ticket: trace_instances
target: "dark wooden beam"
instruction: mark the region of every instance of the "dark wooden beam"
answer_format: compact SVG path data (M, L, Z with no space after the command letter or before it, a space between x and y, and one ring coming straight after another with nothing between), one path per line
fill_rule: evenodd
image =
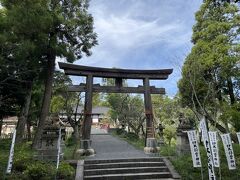
M154 80L163 80L167 79L170 74L172 73L173 69L165 69L145 70L125 69L110 68L106 68L94 67L78 65L65 63L59 62L59 67L65 71L65 74L69 75L84 76L92 75L93 77L112 78L134 79L144 79L146 78Z
M93 92L101 93L99 92L106 93L144 93L145 91L144 87L143 86L133 87L125 87L107 86L100 86L99 84L95 84L94 86L93 84ZM80 85L78 85L68 86L68 91L71 92L86 92L86 85L82 84ZM165 94L165 88L157 88L154 86L150 86L150 94Z

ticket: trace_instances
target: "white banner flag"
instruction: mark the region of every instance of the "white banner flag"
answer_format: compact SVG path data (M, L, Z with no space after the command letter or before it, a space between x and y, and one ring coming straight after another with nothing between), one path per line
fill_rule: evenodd
M229 133L227 134L222 134L221 137L223 142L224 148L225 153L227 158L228 166L230 170L236 169L236 166L234 154L230 135Z
M193 167L201 167L201 162L199 148L197 140L196 131L197 130L190 130L192 131L187 131L189 142L191 150L191 152L193 163Z
M205 118L203 118L200 122L200 127L202 134L202 138L207 154L208 162L208 166L209 178L210 180L214 180L216 179L214 170L213 161L209 140L207 128Z
M14 153L14 149L16 134L16 128L13 133L12 141L9 155L8 163L6 172L7 174L11 173L12 166Z
M217 132L213 132L209 131L208 133L209 135L210 145L213 159L213 163L215 167L220 167L219 154L218 144L217 139Z
M239 144L240 144L240 132L235 133L237 134L237 136Z

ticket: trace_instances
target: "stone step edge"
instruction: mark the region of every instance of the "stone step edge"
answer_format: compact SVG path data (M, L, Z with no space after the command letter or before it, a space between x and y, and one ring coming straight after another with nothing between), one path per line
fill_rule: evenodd
M137 164L135 165L142 164L146 164L146 165L150 164L155 165L156 164L160 164L165 165L165 163L163 162L118 162L114 163L103 163L89 164L84 164L84 167L89 167L94 165L95 166L113 165L117 165L130 164L128 165L133 164Z
M127 170L132 169L130 170L139 169L167 169L168 171L168 167L166 166L162 166L158 167L160 166L157 166L153 167L133 167L119 168L115 168L101 169L88 169L83 171L85 172L100 171L110 171L117 170L115 171L120 170Z
M148 157L144 158L135 158L127 159L129 158L113 159L99 159L89 160L91 159L85 160L85 164L93 164L100 163L115 162L113 161L118 162L138 162L142 160L142 161L147 162L156 162L156 160L160 160L158 161L163 162L163 158L161 157Z
M107 177L105 178L110 177L124 177L128 176L126 177L136 176L151 175L149 176L154 175L161 175L159 176L164 175L170 175L171 177L171 173L169 172L152 172L148 173L128 173L114 174L98 175L84 176L84 178L92 178Z

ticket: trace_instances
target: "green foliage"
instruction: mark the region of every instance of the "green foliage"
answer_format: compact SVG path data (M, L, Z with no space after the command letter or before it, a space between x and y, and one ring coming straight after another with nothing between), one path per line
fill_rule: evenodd
M75 143L75 140L73 136L71 136L67 138L65 142L65 144L68 148L68 146L72 146L75 145L76 141Z
M124 136L130 141L138 140L139 139L138 135L132 132L129 132Z
M169 144L170 143L174 142L175 138L177 125L179 124L179 114L183 114L186 119L194 126L195 116L189 108L182 108L178 95L173 98L169 98L168 96L162 95L152 95L152 101L154 114L155 122L155 127L158 129L159 124L160 124L165 128L163 131L165 141ZM155 130L157 135L159 131L160 130Z
M70 165L67 163L63 162L61 163L60 164L57 172L57 176L59 179L70 180L71 180L75 178L75 169Z
M64 109L65 101L65 99L61 96L53 96L51 100L51 112L54 113L60 113L60 111Z
M176 125L166 125L164 130L163 131L164 139L167 141L168 145L172 145L171 144L172 139L175 139L176 135Z
M53 88L53 96L51 100L51 108L50 108L52 113L56 113L65 112L69 115L73 113L73 107L76 106L78 99L79 98L77 93L69 92L68 93L67 89L69 85L73 85L72 82L72 80L66 75L63 72L57 71L54 73Z
M45 180L46 180L50 179L48 180L54 179L56 172L56 168L50 164L48 164L40 162L36 162L28 166L27 167L27 168L23 173L28 177L33 180L38 180L40 179Z
M182 69L182 77L178 84L181 100L184 107L189 107L196 113L202 115L207 114L212 120L212 124L216 123L231 123L238 130L239 126L235 119L239 116L237 108L234 107L239 105L239 92L240 88L239 83L240 78L239 69L239 56L240 58L239 49L239 34L240 30L239 21L240 20L239 7L233 3L219 2L217 3L211 0L205 0L200 9L195 15L196 23L193 28L192 41L194 45L189 55L187 56Z
M127 132L123 129L118 128L116 131L116 134L119 135L125 135Z
M181 175L183 180L188 180L201 179L201 169L199 168L194 168L192 164L192 158L190 154L188 155L171 157L171 160L178 173ZM221 173L222 179L227 180L239 180L240 170L238 166L240 163L240 148L238 144L233 144L234 153L237 165L237 169L235 170L229 170L228 167L226 158L222 143L219 143L220 155L220 161ZM208 179L207 159L206 155L206 151L204 147L200 146L201 161L202 161L204 179ZM215 168L215 172L217 179L220 176L218 168Z
M14 151L13 166L13 170L16 171L20 170L20 171L25 169L29 162L30 163L32 162L33 152L31 149L30 144L31 143L24 143L16 145L15 146ZM9 154L11 144L11 140L9 139L2 139L0 142L0 155L1 153L0 160L0 177L3 177L5 173L7 165Z
M1 153L0 160L0 179L5 176L6 179L12 180L27 179L25 180L32 179L54 179L56 171L56 165L55 163L45 162L40 161L33 158L34 153L31 149L30 143L27 143L23 142L22 144L16 145L15 146L13 167L11 175L4 176L6 175L5 174L8 159L11 141L10 139L2 139L0 142L0 155ZM75 171L71 166L66 163L62 162L59 167L58 174L58 178L62 177L64 179L75 179L73 178ZM75 146L70 146L73 147Z
M176 156L177 155L176 152L176 145L173 146L165 145L160 147L160 152L158 153L162 156Z
M143 101L142 97L138 95L134 96L133 96L129 94L118 94L114 93L116 94L110 94L106 95L106 99L107 105L111 108L110 110L110 114L111 120L117 124L117 125L121 125L123 127L129 126L134 132L135 134L139 134L141 128L145 119L144 109L143 105Z

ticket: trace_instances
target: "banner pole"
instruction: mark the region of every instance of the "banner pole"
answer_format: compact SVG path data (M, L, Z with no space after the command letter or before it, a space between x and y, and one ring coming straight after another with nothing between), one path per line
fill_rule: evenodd
M203 168L201 166L201 176L202 180L204 180L203 173Z
M14 152L14 148L16 136L16 129L14 129L12 140L10 151L9 156L8 163L7 167L6 174L10 174L12 169L13 160Z

